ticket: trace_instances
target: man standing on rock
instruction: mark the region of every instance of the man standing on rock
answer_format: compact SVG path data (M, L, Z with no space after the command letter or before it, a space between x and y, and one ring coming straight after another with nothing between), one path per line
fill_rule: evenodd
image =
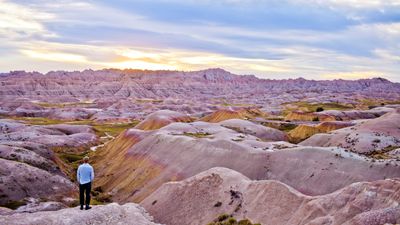
M87 210L91 209L90 204L90 199L91 185L93 181L94 177L94 171L92 166L87 162L89 162L89 158L90 157L86 156L82 159L84 163L79 166L77 172L77 181L79 182L80 200L80 209L83 210L84 203L86 203L85 206L86 204L85 210ZM86 193L86 199L84 199L85 195ZM83 201L86 200L85 202Z

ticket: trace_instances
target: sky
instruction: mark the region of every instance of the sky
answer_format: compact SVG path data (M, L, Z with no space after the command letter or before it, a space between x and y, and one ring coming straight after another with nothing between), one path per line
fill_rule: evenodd
M400 83L400 0L211 0L108 0L0 0L0 72L19 70L46 72L56 70L75 70L113 68L127 68L161 70L197 70L211 68L221 68L237 74L252 74L262 78L279 79L303 77L307 79L352 79L381 77Z

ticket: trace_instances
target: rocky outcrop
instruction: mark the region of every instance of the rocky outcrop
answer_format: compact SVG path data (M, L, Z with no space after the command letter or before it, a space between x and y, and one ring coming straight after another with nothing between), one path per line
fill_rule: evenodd
M43 170L26 164L4 159L0 159L1 166L0 169L0 196L1 194L0 203L2 205L6 205L11 202L20 201L25 198L29 197L38 198L45 198L51 200L56 200L61 201L63 197L67 197L72 196L76 190L76 186L68 179L62 176L53 174Z
M400 222L400 209L397 203L400 199L400 180L382 180L371 182L354 183L330 194L317 196L307 196L280 182L272 180L254 181L235 171L225 168L213 168L185 180L178 182L170 182L163 185L146 199L140 203L154 217L157 222L174 225L187 224L206 224L222 214L227 214L239 219L246 218L264 225L289 224L330 224L335 225L366 224L370 225L395 224Z
M0 120L1 127L3 127L3 131L0 135L0 143L5 142L32 142L48 146L61 146L78 147L84 145L89 145L97 142L97 137L93 131L92 128L86 125L69 125L61 124L57 125L33 126L24 124L16 121L10 122L10 120Z
M348 110L344 111L334 110L328 110L321 112L316 113L316 114L321 115L327 115L333 117L337 120L344 121L348 121L362 119L373 119L381 116L389 112L391 112L395 110L393 108L383 107L379 107L369 110Z
M362 121L354 126L333 131L328 134L317 134L302 142L301 145L314 146L338 146L354 152L369 154L376 152L386 153L397 148L395 147L400 145L400 109L397 109L378 118L369 120Z
M316 134L321 133L326 133L335 130L354 125L355 124L350 122L334 121L327 121L321 123L317 125L312 125L302 124L298 126L294 129L289 132L288 135L290 137L290 141L294 143L298 143Z
M273 95L277 93L303 93L308 92L348 94L353 97L355 93L361 95L368 96L394 98L398 97L400 85L381 78L364 79L353 81L340 80L328 81L318 81L301 79L277 80L267 80L259 79L253 76L239 76L220 69L211 69L191 72L169 71L154 71L105 69L97 71L90 70L69 72L63 71L50 72L44 75L36 72L32 73L21 71L11 72L0 77L1 85L0 96L10 98L23 96L27 98L41 100L51 96L54 101L71 102L86 98L95 99L113 97L159 98L183 96L196 99L200 96L215 98L220 97L232 96L236 98L247 97L249 92L253 93L258 96Z
M240 108L238 109L224 109L218 110L202 118L201 120L207 122L213 123L217 123L225 120L236 119L245 119L247 120L258 116L262 116L265 114L258 109L254 108Z
M66 204L71 204L71 198L76 196L77 190L76 184L72 183L66 176L60 168L62 165L61 161L53 151L55 149L65 149L65 151L76 152L92 144L97 142L97 138L90 126L82 125L69 125L63 124L38 126L28 125L21 122L10 120L0 120L0 205L15 209L28 211L47 210L56 208ZM29 204L33 201L35 205Z
M144 209L137 205L132 203L128 203L123 205L119 205L115 203L94 207L90 210L81 211L78 207L64 209L57 211L53 211L30 213L18 213L11 215L0 216L0 224L29 225L34 225L38 224L45 225L62 225L85 224L108 224L123 225L127 224L138 225L157 225L158 223L152 222L152 217L148 215Z
M252 122L244 120L238 119L229 119L231 120L226 120L219 123L221 126L232 129L240 133L242 133L252 135L259 138L264 141L288 141L288 136L283 132L279 130L272 128L256 124Z
M192 122L193 120L190 116L177 112L176 112L169 110L160 110L149 115L146 119L141 122L135 127L136 129L147 130L155 130L163 127L171 123L176 122Z
M373 162L365 157L361 157L353 153L346 152L342 149L333 148L296 147L286 142L264 142L252 135L241 133L214 123L196 122L192 123L173 123L156 131L146 131L131 129L122 134L99 151L95 159L95 167L98 177L96 184L102 187L105 192L110 193L115 201L121 202L142 200L153 192L165 182L184 179L216 166L231 168L254 180L271 179L278 180L292 186L304 194L315 195L330 193L354 182L374 180L400 176L397 163Z
M306 112L294 111L296 112L291 112L287 115L285 116L284 120L287 121L334 121L336 120L335 117L328 115L320 114L312 112Z
M347 121L326 121L328 122L323 122L318 124L316 127L320 130L326 133L331 131L347 127L355 125L355 123Z

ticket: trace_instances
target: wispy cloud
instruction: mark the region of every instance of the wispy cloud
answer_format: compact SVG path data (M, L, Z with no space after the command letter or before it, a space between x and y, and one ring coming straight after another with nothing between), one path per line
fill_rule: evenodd
M165 69L191 70L212 67L221 67L237 73L254 74L267 78L285 78L302 76L313 79L350 78L382 76L392 80L400 81L400 66L399 62L400 46L400 1L390 0L352 0L348 1L336 0L255 0L243 1L235 0L207 1L154 0L150 1L138 0L93 1L77 0L42 0L38 1L24 0L7 1L0 0L0 51L3 57L0 66L2 71L20 69L45 71L59 69L74 69L114 67L120 68Z

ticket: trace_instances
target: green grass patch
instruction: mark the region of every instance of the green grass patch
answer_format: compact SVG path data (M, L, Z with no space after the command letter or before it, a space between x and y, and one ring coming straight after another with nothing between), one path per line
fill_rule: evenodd
M89 124L92 125L95 131L98 136L105 136L106 134L107 133L112 136L116 137L117 136L123 131L127 129L131 128L135 126L140 122L138 121L132 121L134 122L126 123L118 123L110 124L112 123L106 124Z
M261 124L267 127L269 127L273 128L278 129L284 132L288 132L296 128L298 125L291 123L276 123L266 122L262 122Z
M184 132L183 135L191 137L202 138L207 138L212 134L205 132L191 133L192 132Z
M37 102L34 104L36 104L43 107L48 108L60 108L71 107L86 106L90 106L94 105L93 103L85 102L73 102L57 103L41 102Z
M372 152L365 154L367 156L376 159L388 159L393 158L386 154L396 149L400 148L400 146L388 146L380 150L376 150ZM379 140L378 138L377 140Z
M9 201L5 204L3 206L10 209L14 210L21 206L26 205L26 202L22 200L15 201L11 200Z
M64 153L60 153L59 155L60 159L61 159L66 162L68 163L72 163L83 159L83 157L87 154L83 153L78 154Z
M320 111L321 109L326 110L337 110L341 111L350 110L356 108L352 105L345 104L339 103L333 103L335 102L329 103L311 103L302 101L300 102L294 102L282 104L285 108L282 113L284 117L285 116L291 112L296 110L300 110L304 112L316 112L318 108Z
M105 136L107 132L110 136L116 136L126 129L132 128L137 125L140 121L135 120L135 121L124 123L97 123L91 120L73 120L75 121L61 120L53 119L41 117L7 117L10 119L17 120L21 120L31 125L52 125L59 124L82 125L88 125L92 126L95 132L99 136Z
M359 104L358 103L360 109L368 109L376 107L379 107L387 105L396 104L400 104L400 100L395 100L390 101L382 99L362 99L358 100Z
M136 103L162 103L163 101L164 100L158 99L136 99Z
M67 121L55 119L46 118L42 117L7 117L10 119L17 120L21 120L27 123L27 124L34 125L50 125L66 123Z

